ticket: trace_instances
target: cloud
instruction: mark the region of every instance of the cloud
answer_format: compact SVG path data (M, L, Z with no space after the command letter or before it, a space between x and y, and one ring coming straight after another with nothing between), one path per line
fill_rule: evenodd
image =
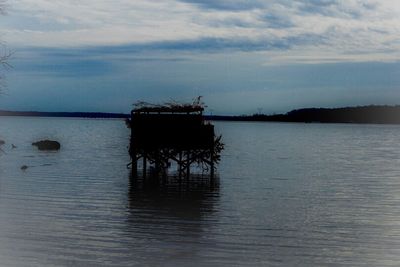
M181 0L182 2L191 3L207 9L225 10L238 11L243 10L247 10L264 7L261 1L253 0L254 1L242 0L238 0L234 1L228 0Z
M364 15L364 11L372 9L375 7L374 5L359 1L351 1L353 0L348 1L332 0L299 0L300 5L299 6L299 11L308 14L317 14L330 17L359 18Z
M240 11L253 10L255 9L267 11L272 9L273 11L278 6L283 7L289 12L293 11L299 14L310 14L334 17L351 17L358 18L362 16L365 11L372 11L376 10L378 6L378 2L369 0L365 1L357 0L349 0L345 1L341 0L292 0L270 1L265 1L255 0L251 1L241 0L236 1L222 0L208 0L204 1L196 0L179 0L182 2L193 4L201 8L222 11Z
M172 97L177 98L204 95L216 113L242 113L255 112L254 105L286 111L298 106L373 103L390 103L399 99L400 25L400 2L396 0L247 0L230 1L226 0L134 0L14 0L8 2L7 15L1 17L0 36L15 53L11 63L15 69L6 74L11 94L0 98L2 106L14 109L128 111L135 98L156 102Z
M309 34L302 34L295 36L289 36L284 38L273 36L252 39L248 38L217 38L209 37L194 39L152 42L140 44L134 44L90 47L76 48L37 48L33 47L26 49L30 55L64 58L67 61L82 59L95 59L99 57L105 57L109 55L116 57L121 55L135 61L171 61L186 60L182 57L175 57L181 53L195 53L200 54L205 52L210 53L241 52L268 51L284 51L296 46L313 45L321 45L327 42L323 35ZM167 57L161 57L157 56L165 52L174 53ZM142 56L147 54L147 57Z
M18 71L34 73L36 75L42 74L41 75L61 77L92 77L104 75L108 74L112 69L112 64L104 60L93 60L81 59L67 60L63 57L61 61L59 57L54 61L54 58L47 58L46 57L47 61L41 62L32 63L32 61L29 65L19 64L17 65ZM53 61L48 61L52 59Z
M280 29L288 28L297 26L295 24L290 17L286 15L269 12L261 16L260 19L266 22L267 24L266 26L271 28Z
M382 54L382 61L389 57L399 59L400 44L398 36L400 35L400 4L394 0L346 0L314 0L250 1L240 0L236 1L218 0L211 1L185 0L158 0L154 1L136 0L119 0L118 4L105 0L60 1L36 0L16 0L10 5L8 16L2 18L0 30L10 46L17 47L39 47L72 49L89 48L98 49L116 47L108 50L115 52L126 49L131 51L166 50L172 51L216 52L241 51L252 52L279 50L286 53L294 53L301 46L312 54L318 55L321 50L330 52L330 57L336 54L338 60L360 59L358 52L374 54Z
M182 53L177 53L173 50L158 53L156 50L136 53L124 46L116 54L113 47L105 47L102 49L76 49L39 49L27 51L22 55L18 52L18 59L9 75L10 94L0 99L3 107L11 109L60 110L74 111L78 110L97 111L129 112L132 102L138 99L154 102L162 101L169 98L180 99L185 98L190 99L196 95L204 95L209 106L217 113L231 113L236 114L256 112L255 107L263 107L266 112L287 111L296 107L313 106L329 106L380 103L394 103L399 96L399 63L379 63L373 62L317 64L280 64L282 56L281 50L273 50L278 58L277 64L261 65L264 59L262 54L257 53L249 56L245 53L211 54L205 57L200 54L196 59L184 58ZM171 56L166 59L165 54L178 54L181 58ZM103 54L107 50L111 54Z

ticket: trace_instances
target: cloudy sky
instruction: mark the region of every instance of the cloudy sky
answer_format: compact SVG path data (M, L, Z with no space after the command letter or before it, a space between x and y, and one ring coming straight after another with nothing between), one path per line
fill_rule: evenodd
M127 112L137 100L156 102L172 100L189 100L201 94L209 107L208 112L223 114L266 113L285 112L293 108L308 107L331 107L373 104L400 104L400 0L283 0L279 1L257 0L151 0L7 0L6 14L0 17L0 40L14 53L11 62L13 69L5 72L7 85L0 98L0 109L54 111L88 111Z

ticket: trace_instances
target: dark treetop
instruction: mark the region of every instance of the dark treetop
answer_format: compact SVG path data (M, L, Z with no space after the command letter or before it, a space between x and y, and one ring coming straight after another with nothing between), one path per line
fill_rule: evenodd
M400 124L400 106L378 106L372 105L370 106L335 108L309 108L293 110L285 114L268 115L260 114L256 114L249 116L235 116L231 117L225 116L214 116L209 119L220 120L254 121L266 121L289 122L308 122L331 123L365 123L388 124Z

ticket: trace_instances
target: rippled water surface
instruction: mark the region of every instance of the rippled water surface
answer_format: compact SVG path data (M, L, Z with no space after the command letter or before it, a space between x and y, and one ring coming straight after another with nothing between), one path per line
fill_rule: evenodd
M400 266L400 126L383 125L252 123L215 122L216 128L226 145L218 171L219 177L211 181L193 177L190 185L178 186L172 178L166 185L151 186L132 179L126 165L129 161L128 151L129 131L121 120L106 120L0 117L0 138L6 141L0 159L0 266L256 266ZM62 147L59 152L40 152L30 143L45 138L60 140ZM28 165L27 170L21 170L22 165Z

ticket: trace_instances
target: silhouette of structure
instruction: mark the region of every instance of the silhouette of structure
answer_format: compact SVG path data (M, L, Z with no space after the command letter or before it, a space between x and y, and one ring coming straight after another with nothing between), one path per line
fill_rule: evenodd
M192 165L196 164L201 167L202 171L208 171L212 178L214 174L215 165L220 159L220 153L223 148L221 141L221 136L216 138L213 125L205 121L203 116L204 106L200 102L200 98L192 104L179 104L153 105L140 103L140 107L133 109L131 113L131 118L128 122L128 125L131 129L131 139L129 152L132 160L132 173L137 176L138 165L138 161L142 159L143 177L145 178L149 170L154 175L167 177L168 169L172 166L176 166L179 178L184 176L189 177Z

